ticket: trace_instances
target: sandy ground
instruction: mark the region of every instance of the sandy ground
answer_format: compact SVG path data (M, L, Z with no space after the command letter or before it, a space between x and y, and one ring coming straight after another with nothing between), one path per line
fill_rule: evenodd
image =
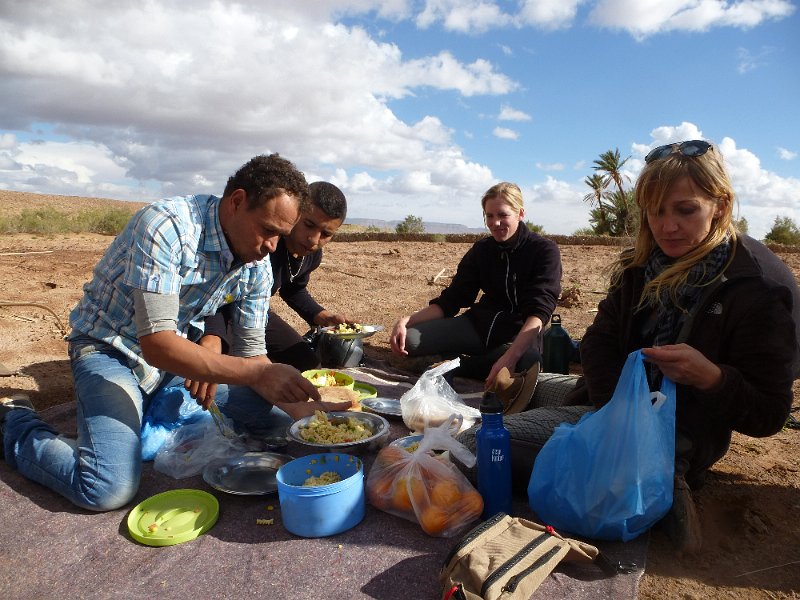
M730 452L714 467L706 487L696 495L706 540L703 555L693 558L677 556L661 531L653 531L640 599L800 598L800 431L787 429L770 438L757 439L735 434ZM72 386L62 329L94 266L112 238L90 234L43 236L19 234L0 236L0 325L0 363L19 374L0 378L0 395L26 390L37 407L44 408L71 400ZM440 242L333 242L328 246L323 263L312 278L310 290L325 307L339 309L363 323L383 324L389 330L396 318L425 305L446 284L469 244ZM558 310L569 333L579 339L593 318L594 310L606 287L602 269L618 250L612 247L562 244L564 301ZM0 215L46 204L64 210L96 206L101 200L40 196L0 191ZM386 331L366 340L366 353L386 360L391 357ZM304 324L277 299L273 305L280 314L305 332ZM781 258L800 276L800 254L780 253ZM796 382L794 409L800 406L800 387Z

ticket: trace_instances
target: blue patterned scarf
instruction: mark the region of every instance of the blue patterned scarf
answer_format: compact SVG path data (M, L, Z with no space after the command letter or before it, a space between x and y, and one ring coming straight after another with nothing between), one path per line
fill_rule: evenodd
M674 343L687 316L701 295L705 286L714 280L721 272L728 260L731 250L730 240L726 239L707 254L704 259L691 267L685 284L676 291L677 304L671 300L669 289L661 289L659 296L650 301L650 306L656 310L656 326L652 346L660 346ZM645 284L650 282L673 264L676 260L669 257L656 245L650 255L645 268ZM651 382L654 386L660 383L660 372L654 365L651 374Z

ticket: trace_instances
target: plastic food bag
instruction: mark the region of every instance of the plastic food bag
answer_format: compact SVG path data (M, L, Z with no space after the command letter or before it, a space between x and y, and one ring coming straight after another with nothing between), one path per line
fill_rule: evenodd
M238 456L247 451L246 440L240 436L225 437L219 430L213 420L208 419L184 425L170 433L162 448L156 455L154 462L155 469L176 479L186 478L199 474L210 461L217 459Z
M390 445L383 448L378 454L368 474L366 485L367 499L376 507L389 513L419 524L427 534L437 537L450 537L460 532L483 513L483 501L481 496L446 454L434 456L432 450L449 451L468 467L475 465L476 458L466 447L452 437L451 428L459 419L457 415L453 415L440 425L428 427L416 450L410 452L403 447Z
M460 414L463 418L460 431L466 430L480 419L480 412L476 409L465 404L445 379L444 374L458 367L461 359L457 359L445 362L423 373L414 386L402 395L400 402L403 421L410 430L417 432L424 432L428 426L437 426L446 421L451 414Z
M575 424L560 424L539 453L535 461L528 489L530 506L544 523L591 538L628 541L643 533L666 514L672 504L675 449L675 384L664 377L661 392L650 393L641 351L635 351L628 356L612 399L597 411L586 414Z
M206 411L195 401L184 387L182 385L163 388L151 400L143 419L141 432L142 450L142 461L152 461L165 443L171 432L186 424L211 419L210 413Z

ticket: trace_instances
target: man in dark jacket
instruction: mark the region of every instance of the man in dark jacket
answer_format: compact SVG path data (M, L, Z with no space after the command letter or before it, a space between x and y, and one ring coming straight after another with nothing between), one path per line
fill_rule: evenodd
M309 185L311 205L309 210L304 211L289 235L280 237L276 250L270 257L273 276L272 295L279 294L286 303L311 326L332 326L351 321L346 315L325 309L313 297L307 288L311 273L321 264L324 247L332 238L344 221L347 209L346 198L338 187L330 183L319 181ZM318 368L319 358L310 345L294 328L280 317L270 308L265 333L268 358L273 362L291 365L301 371ZM210 335L221 338L223 345L222 350L226 351L227 330L223 312L206 320L206 338Z

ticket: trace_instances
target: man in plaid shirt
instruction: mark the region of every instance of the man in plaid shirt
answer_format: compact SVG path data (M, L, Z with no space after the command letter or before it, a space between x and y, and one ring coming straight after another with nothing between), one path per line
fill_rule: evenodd
M264 332L273 281L268 254L275 250L279 237L290 232L308 198L308 186L303 175L290 162L275 154L253 158L229 179L222 197L190 196L154 202L136 213L94 269L92 280L84 286L84 296L70 315L69 350L78 408L78 439L65 438L41 420L26 398L15 398L0 405L0 429L6 461L22 474L58 492L80 507L96 511L113 510L129 502L138 490L141 473L141 420L149 402L160 390L188 379L195 384L194 394L207 409L213 394L202 393L213 385L220 409L251 434L263 434L276 425L313 413L314 409L331 410L339 406L320 402L318 390L293 367L270 362L266 355ZM202 335L204 319L225 305L231 305L233 342L229 355L214 353L195 343Z

